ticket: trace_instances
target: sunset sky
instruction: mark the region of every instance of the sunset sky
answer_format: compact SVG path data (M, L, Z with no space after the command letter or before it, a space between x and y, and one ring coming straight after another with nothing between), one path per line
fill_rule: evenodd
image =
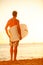
M23 23L27 25L28 30L28 34L25 38L21 40L21 43L32 43L36 42L34 43L39 42L43 42L43 0L0 0L0 43L9 43L9 39L5 31L5 26L7 22L12 16L12 12L13 10L17 10L18 14L17 18L20 20L20 23Z

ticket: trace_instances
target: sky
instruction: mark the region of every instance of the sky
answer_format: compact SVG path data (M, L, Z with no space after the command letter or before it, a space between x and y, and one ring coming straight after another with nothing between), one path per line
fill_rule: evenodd
M5 31L5 26L7 22L12 16L12 11L15 10L18 12L18 16L17 17L20 21L20 23L23 23L27 25L28 30L28 34L25 38L20 41L20 43L32 43L36 42L34 43L39 42L37 43L42 42L43 42L43 0L0 0L0 44L3 43L4 44L5 43L9 43L9 39Z

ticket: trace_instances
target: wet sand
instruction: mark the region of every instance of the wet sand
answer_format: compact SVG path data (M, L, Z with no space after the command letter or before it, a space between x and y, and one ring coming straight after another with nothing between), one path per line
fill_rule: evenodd
M23 60L11 61L0 61L0 65L43 65L43 58L40 58L36 59L27 59Z

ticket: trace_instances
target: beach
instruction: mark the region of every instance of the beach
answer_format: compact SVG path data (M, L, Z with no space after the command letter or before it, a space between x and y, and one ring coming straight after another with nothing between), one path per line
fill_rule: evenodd
M0 61L0 65L43 65L43 58L40 58L36 59L30 59L32 60L27 59L23 60L11 61Z
M24 44L26 43L22 44L19 44L18 48L17 59L17 60L30 59L39 58L43 58L43 44L39 43L41 44L36 43L30 44L31 43L26 44L28 43ZM10 60L10 46L7 44L0 44L0 61L6 61Z
M34 44L22 44L18 46L18 52L17 57L17 61L10 61L10 51L9 53L10 49L10 46L5 44L3 45L4 44L0 45L0 65L43 65L43 44L40 43L40 44L35 43L37 44L32 43ZM39 51L39 49L40 49L40 50Z
M1 44L3 45L0 45L0 65L43 65L43 44L36 44L38 43L34 44L35 43L31 44L22 44L18 46L18 52L17 57L17 61L10 61L10 51L9 53L10 49L9 45L3 44L5 45ZM40 49L40 50L39 51L39 49Z

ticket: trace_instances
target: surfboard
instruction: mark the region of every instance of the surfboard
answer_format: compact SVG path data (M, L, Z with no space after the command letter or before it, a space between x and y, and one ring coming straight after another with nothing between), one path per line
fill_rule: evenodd
M26 24L20 24L21 32L21 33L23 39L28 33L28 29Z
M10 39L11 41L15 41L20 40L19 35L17 29L17 28L18 27L14 26L10 28L9 31L10 35ZM27 25L25 24L20 24L21 34L22 38L21 41L25 36L26 38L26 36L28 33Z

